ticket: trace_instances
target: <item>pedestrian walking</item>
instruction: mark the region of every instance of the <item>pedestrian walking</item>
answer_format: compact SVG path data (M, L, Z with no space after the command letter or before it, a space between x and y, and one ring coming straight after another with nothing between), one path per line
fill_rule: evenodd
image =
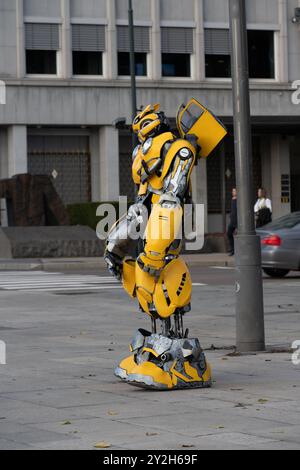
M227 232L227 235L230 247L229 252L229 256L234 256L235 252L235 244L234 237L237 231L238 225L237 204L237 196L238 196L236 188L233 188L232 193L231 212L230 217L230 221Z
M260 188L258 191L258 199L256 203L254 208L255 214L256 228L259 228L264 226L271 222L272 222L272 202L267 196L267 192L264 188Z

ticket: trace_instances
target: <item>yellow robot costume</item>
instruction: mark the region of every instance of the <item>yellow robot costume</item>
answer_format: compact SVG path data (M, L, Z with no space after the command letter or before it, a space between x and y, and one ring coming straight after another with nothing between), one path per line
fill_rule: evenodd
M151 317L152 332L139 329L130 346L131 355L120 363L115 372L116 376L130 384L150 389L165 390L188 388L202 388L211 386L211 371L198 339L190 339L183 326L183 316L191 310L192 283L188 267L180 256L181 246L181 231L184 204L191 203L191 187L190 178L198 157L206 158L225 136L227 132L223 125L210 112L193 98L187 105L182 105L179 110L177 120L178 135L172 134L167 120L159 105L148 106L138 114L133 123L133 130L138 136L139 144L133 153L132 175L138 190L137 202L130 208L127 215L117 222L110 232L107 242L105 258L110 272L119 279L130 296L138 300L141 310ZM157 321L161 321L162 329L157 331ZM140 230L139 242L134 234Z

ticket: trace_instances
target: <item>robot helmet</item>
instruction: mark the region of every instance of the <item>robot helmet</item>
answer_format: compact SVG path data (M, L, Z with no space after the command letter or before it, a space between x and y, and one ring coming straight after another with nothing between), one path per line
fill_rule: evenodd
M159 112L160 107L159 103L154 105L149 105L137 115L133 122L132 128L134 133L138 135L138 138L141 143L145 142L148 138L153 137L159 133L164 132L168 127L168 122L163 112Z

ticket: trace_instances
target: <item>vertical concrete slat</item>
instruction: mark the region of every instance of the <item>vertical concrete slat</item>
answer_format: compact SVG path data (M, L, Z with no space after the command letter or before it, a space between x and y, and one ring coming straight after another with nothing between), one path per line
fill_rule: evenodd
M9 178L15 175L20 174L27 173L28 169L27 142L27 127L22 125L14 125L9 127L8 132L8 176Z
M101 202L110 201L118 201L120 192L119 157L119 131L112 126L104 126L99 129L99 139L100 181L100 196Z
M200 81L200 82L205 80L205 51L204 28L204 7L203 0L195 0L195 18L196 22L195 41L196 68L195 73L195 77L196 81Z
M61 33L62 37L61 62L62 72L61 74L63 78L67 79L72 77L72 46L71 33L70 0L61 0L62 29Z
M277 70L278 78L280 82L289 82L289 62L288 39L288 9L287 0L278 0L279 20L280 28L278 42L277 66Z
M160 0L151 0L152 27L152 51L151 49L152 63L151 78L154 80L160 80L162 74L161 69L162 64L161 57L161 29Z
M16 18L17 40L17 78L21 79L25 76L26 72L25 53L25 44L24 21L24 11L23 0L16 0Z
M106 49L107 47L106 58L106 64L104 64L104 75L109 79L114 80L118 77L117 64L117 39L116 16L116 0L107 0L107 17L108 21L107 30L107 42Z
M281 175L290 175L290 143L288 139L283 139L282 135L273 135L271 143L271 167L272 189L273 211L273 218L275 219L291 212L291 202L287 203L282 203L281 196Z

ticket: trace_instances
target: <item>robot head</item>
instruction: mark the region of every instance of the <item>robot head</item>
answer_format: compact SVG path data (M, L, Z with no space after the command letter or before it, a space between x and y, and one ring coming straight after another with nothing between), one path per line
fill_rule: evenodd
M160 107L159 103L154 105L149 105L142 111L138 114L134 120L132 127L134 133L138 135L138 138L141 143L145 142L148 138L153 137L169 129L168 123L166 118L163 112L159 112Z

